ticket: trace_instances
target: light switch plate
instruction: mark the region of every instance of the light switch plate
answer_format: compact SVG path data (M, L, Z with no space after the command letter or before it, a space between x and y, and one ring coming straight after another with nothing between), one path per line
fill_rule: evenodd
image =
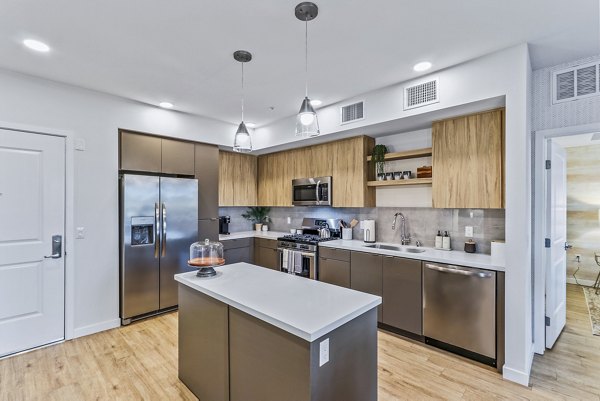
M473 237L473 226L465 226L465 236L468 237Z
M319 359L319 365L320 367L329 362L329 338L326 339L320 342L319 347L320 352Z
M85 237L85 231L84 227L77 227L76 230L76 238L79 239L84 239Z
M80 138L76 138L74 141L74 146L75 150L81 151L85 151L86 149L86 144L84 139Z

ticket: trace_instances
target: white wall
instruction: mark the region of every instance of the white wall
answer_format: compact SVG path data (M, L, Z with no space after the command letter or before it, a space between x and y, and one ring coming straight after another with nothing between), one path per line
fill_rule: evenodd
M66 232L66 241L74 241L75 296L74 303L74 335L83 335L117 325L119 316L118 205L118 161L117 128L124 128L206 142L229 145L235 131L235 126L213 120L165 110L116 97L0 70L0 121L69 131L74 138L83 138L86 143L86 151L74 153L74 225L85 227L86 239L75 240L72 232Z
M365 100L365 119L353 124L340 126L338 105L332 105L318 110L322 136L384 122L401 119L433 111L504 96L506 109L506 238L507 256L506 279L506 362L504 368L504 377L523 384L528 383L532 359L532 335L531 244L529 162L530 121L528 110L531 88L531 70L527 44L522 44L431 74L440 79L440 103L403 112L403 87L416 81L395 85L348 99L348 103L360 100ZM256 130L255 143L258 148L297 141L294 135L294 118L290 117Z

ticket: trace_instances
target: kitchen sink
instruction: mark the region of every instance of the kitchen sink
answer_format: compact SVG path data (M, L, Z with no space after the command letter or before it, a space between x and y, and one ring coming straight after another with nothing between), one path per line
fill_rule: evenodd
M420 248L406 247L402 247L390 245L380 244L374 244L370 245L365 245L366 248L378 249L395 251L413 253L422 253L426 251L425 249Z

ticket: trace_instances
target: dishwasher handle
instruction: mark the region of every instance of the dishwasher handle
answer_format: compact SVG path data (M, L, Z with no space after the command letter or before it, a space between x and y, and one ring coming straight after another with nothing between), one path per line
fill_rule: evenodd
M459 266L449 265L446 267L438 265L426 263L425 267L431 270L447 273L464 275L465 276L473 276L481 278L490 278L494 275L490 272L486 272L458 267Z

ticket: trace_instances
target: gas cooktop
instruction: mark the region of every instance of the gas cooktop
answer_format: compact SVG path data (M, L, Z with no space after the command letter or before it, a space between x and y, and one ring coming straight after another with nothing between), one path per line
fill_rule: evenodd
M310 234L297 234L293 235L286 235L277 239L280 241L285 241L297 243L312 244L316 244L320 242L323 242L340 239L339 238L333 237L326 238L322 238L318 235Z

